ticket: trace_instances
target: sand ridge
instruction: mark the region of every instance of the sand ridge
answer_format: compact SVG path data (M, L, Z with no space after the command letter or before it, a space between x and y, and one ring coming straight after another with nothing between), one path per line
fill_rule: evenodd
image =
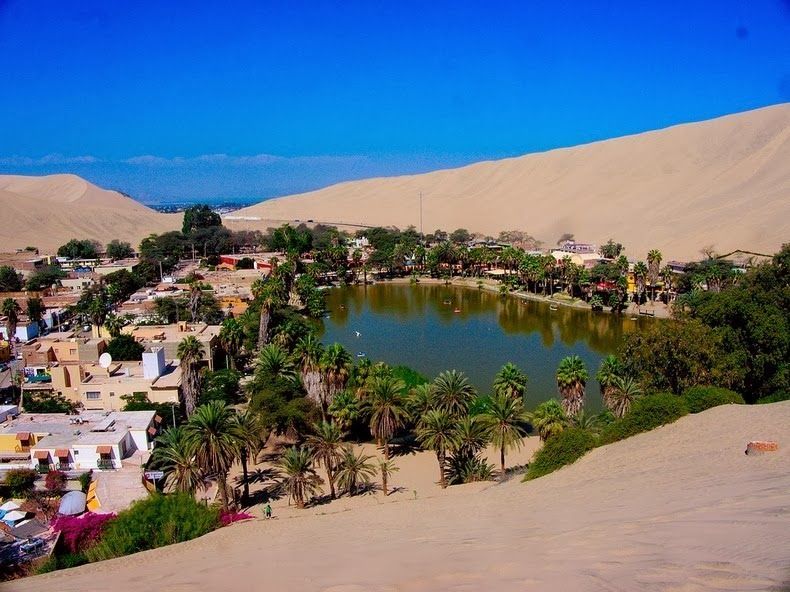
M701 248L711 246L722 254L738 248L771 254L790 238L790 102L743 113L600 142L422 174L346 182L312 192L271 200L240 210L232 215L282 220L308 220L405 227L420 224L419 195L423 194L423 230L463 228L496 236L503 229L525 230L551 246L565 232L573 233L578 240L602 243L612 236L627 246L628 255L643 257L651 248L659 248L666 258L697 259ZM234 225L264 228L263 224L237 221Z
M188 543L40 577L8 583L4 589L24 591L51 590L54 584L60 591L157 589L185 591L211 589L344 592L360 591L499 590L681 591L778 589L790 579L788 492L790 487L790 402L769 405L720 407L594 451L575 464L525 485L514 480L482 489L477 485L449 488L446 495L365 505L334 513L301 515L237 524ZM780 452L758 456L745 456L744 447L751 438L779 440Z

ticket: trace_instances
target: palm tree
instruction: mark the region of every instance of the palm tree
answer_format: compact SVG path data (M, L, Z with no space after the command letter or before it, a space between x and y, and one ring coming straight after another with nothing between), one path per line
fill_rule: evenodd
M192 323L197 323L202 297L202 292L198 282L193 282L190 288L190 293L189 304L191 319Z
M407 414L403 399L402 392L405 387L403 382L391 376L385 376L374 379L364 403L365 409L369 414L369 423L371 434L379 445L383 446L385 459L389 461L389 441L397 430L402 427Z
M513 364L508 361L500 370L495 377L493 386L495 394L504 394L512 398L517 398L523 400L526 389L528 379L526 374Z
M0 311L6 318L6 323L7 335L9 342L13 342L15 335L16 329L19 319L19 313L21 312L21 308L17 302L12 298L5 298L0 307Z
M435 393L433 384L429 383L425 383L414 386L410 391L406 403L411 419L416 422L423 415L428 411L434 408L435 400Z
M161 469L165 475L165 490L172 492L181 492L194 493L199 487L205 487L206 482L202 468L198 465L196 457L196 445L195 440L189 437L184 427L173 427L164 431L156 440L156 446L152 454L151 463L151 469Z
M430 410L423 416L417 426L416 435L419 442L423 448L433 450L436 454L439 467L440 483L442 488L446 488L447 484L445 472L447 453L455 450L458 446L457 421L445 410Z
M662 259L662 255L660 251L656 249L653 249L648 252L647 258L649 283L653 289L653 299L655 299L655 286L657 283L660 276L660 266Z
M341 459L341 451L343 444L343 435L341 430L336 424L324 421L314 427L315 434L308 436L306 442L312 457L319 465L323 465L327 473L331 499L336 499L335 484L334 486L336 468Z
M501 475L505 476L505 453L508 448L520 449L523 438L527 435L524 425L527 420L521 399L514 399L503 392L492 397L482 418L487 428L490 441L500 449L500 461Z
M255 280L251 286L253 294L256 300L260 302L261 307L259 324L258 345L261 347L267 343L268 338L269 326L273 310L281 306L284 302L283 292L286 292L282 280L278 277L271 277L267 280Z
M356 455L350 445L343 448L337 474L338 484L351 496L355 495L361 485L369 483L371 478L375 476L376 470L375 466L371 461L373 456L360 453Z
M588 378L588 373L582 360L577 355L564 358L559 365L556 376L559 392L562 398L562 406L567 416L573 416L583 407L586 382Z
M436 408L444 411L451 416L459 417L467 413L470 404L474 399L476 395L476 391L464 374L455 370L451 370L441 373L434 381L434 395L436 404Z
M223 321L219 334L219 338L229 358L231 368L236 369L236 359L244 341L244 329L240 321L234 318L230 318Z
M126 324L126 320L122 317L112 313L107 315L107 318L105 319L104 326L111 337L114 338L120 335L121 331Z
M589 414L582 408L574 417L570 418L570 425L574 427L594 433L598 432L601 426L601 416L596 414Z
M611 409L610 400L611 394L617 380L622 376L623 370L622 364L615 355L609 355L603 359L596 375L596 379L599 384L601 396L603 401L607 408Z
M531 423L538 433L541 441L545 441L550 437L563 431L568 423L567 417L560 403L555 399L551 399L538 405L536 409L531 415Z
M322 402L325 400L325 386L320 366L320 361L323 354L323 347L314 334L310 333L297 342L294 352L297 358L302 382L308 397L318 406L323 410Z
M267 438L263 435L263 428L257 415L248 410L244 410L233 415L232 420L232 431L239 444L239 458L242 468L243 498L246 502L249 498L248 458L254 458L264 444Z
M673 282L674 274L672 269L669 265L665 265L661 270L661 277L664 283L663 289L666 296L666 304L669 305L670 301L670 293L673 286Z
M481 449L485 447L489 440L489 434L488 427L483 419L482 415L473 416L467 415L459 419L456 426L456 451L460 454L468 456L475 456Z
M216 476L223 510L228 511L228 500L227 475L234 461L239 455L242 445L234 428L235 422L233 409L221 402L215 400L197 408L184 428L189 439L193 441L195 448L195 455L197 463L207 476Z
M615 383L609 400L607 406L617 418L621 418L628 412L633 402L643 394L640 384L630 377L618 377Z
M644 293L647 280L648 269L644 262L640 261L634 265L634 275L637 293L637 309L639 310L641 306L641 298L643 293Z
M201 386L201 376L198 367L199 362L203 359L204 353L203 346L194 335L189 335L182 340L178 346L177 353L180 363L182 374L182 383L181 388L183 395L183 402L186 415L190 417L195 411Z
M380 459L378 463L379 472L382 480L382 490L385 497L388 496L388 485L389 479L395 472L399 471L399 467L396 466L392 460L382 460Z
M327 406L329 405L336 394L344 389L348 381L352 365L352 360L350 355L344 347L338 343L334 343L326 348L320 360L320 365L323 372L326 389L326 396L321 403L322 411L325 414Z
M355 394L351 391L347 389L337 394L328 408L328 413L342 431L347 431L352 427L353 423L360 415L360 407L359 402Z
M318 492L323 481L317 474L312 464L310 451L305 447L298 448L294 446L288 449L276 463L283 476L280 483L288 495L296 504L297 508L303 509L307 500Z
M293 359L289 356L287 352L275 344L268 344L260 349L256 362L256 373L269 377L278 377L290 381L296 381L296 371Z

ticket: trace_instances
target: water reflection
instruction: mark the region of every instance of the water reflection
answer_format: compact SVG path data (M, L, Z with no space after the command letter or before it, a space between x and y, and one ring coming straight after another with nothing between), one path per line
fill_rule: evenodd
M544 303L499 296L486 291L439 285L409 285L384 283L366 287L360 286L332 289L327 296L328 317L324 321L324 342L341 342L353 353L364 353L372 359L411 366L430 377L453 367L465 371L480 390L489 391L495 374L504 363L513 361L529 374L528 404L533 405L555 394L554 373L559 362L565 355L580 354L593 376L602 357L617 350L625 333L639 330L655 320L643 318L633 321L628 318L566 307L553 311ZM601 407L598 385L592 379L588 387L588 407L593 410Z

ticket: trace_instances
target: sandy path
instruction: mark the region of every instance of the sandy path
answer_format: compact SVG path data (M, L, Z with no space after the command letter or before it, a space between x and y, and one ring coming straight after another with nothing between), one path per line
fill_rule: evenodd
M772 405L721 407L623 442L595 450L576 464L528 485L512 481L480 491L474 485L446 495L357 508L346 512L239 524L188 543L60 573L9 583L5 590L79 591L92 590L309 590L339 592L373 591L490 590L765 590L787 585L790 577L790 494L790 402ZM778 453L748 458L743 452L747 440L776 438L782 447Z

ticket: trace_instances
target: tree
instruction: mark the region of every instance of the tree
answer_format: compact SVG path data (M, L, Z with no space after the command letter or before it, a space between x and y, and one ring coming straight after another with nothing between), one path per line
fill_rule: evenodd
M40 324L43 318L43 316L46 310L45 304L41 298L28 298L26 305L26 313L30 321Z
M338 483L351 497L357 494L361 486L369 484L371 479L375 476L376 472L375 465L371 462L373 456L360 453L356 454L350 445L343 448L337 474Z
M7 266L0 266L0 292L19 292L22 288L22 279L21 274L17 273L13 267Z
M308 398L323 409L323 405L326 398L325 393L326 389L320 363L324 352L323 346L314 334L310 333L297 342L294 352L299 362L299 370L303 385L307 393Z
M151 467L163 471L165 475L165 490L171 492L180 492L193 493L199 488L205 488L207 484L203 469L198 463L196 456L197 439L191 437L185 427L174 427L166 430L157 437L151 460Z
M468 230L462 228L458 228L450 234L449 239L451 242L458 245L467 243L471 240L471 236Z
M328 413L342 431L348 431L356 420L360 417L360 407L356 395L351 391L347 389L337 394L328 408Z
M619 377L618 375L607 399L607 408L618 418L622 418L628 411L635 400L642 395L642 390L637 382L631 377Z
M417 439L423 448L433 450L436 454L439 466L440 484L442 488L448 487L445 473L447 453L453 451L458 445L458 434L456 430L456 421L446 410L430 410L419 421L416 432Z
M326 414L326 409L336 394L343 390L347 384L352 366L352 360L350 355L344 347L338 343L334 343L325 349L321 357L320 365L324 378L326 389L325 393L326 397L321 403L322 413Z
M200 385L201 379L198 367L199 362L203 359L204 353L202 345L195 336L190 335L184 338L178 345L177 353L180 363L182 374L182 383L181 388L183 395L183 404L187 417L191 417L195 411L197 403L197 399L200 392Z
M84 240L72 239L68 242L57 249L57 255L60 257L65 257L69 259L98 259L98 255L102 245L96 241L86 239Z
M399 471L399 467L396 466L392 460L379 460L378 467L382 482L382 490L385 497L389 495L388 486L389 479L395 472Z
M27 279L25 283L25 289L32 291L39 291L50 287L58 283L58 281L66 276L65 272L57 266L46 266L32 273Z
M277 466L283 475L281 485L287 494L296 504L297 508L304 509L306 501L318 492L323 481L317 474L312 466L310 451L306 447L298 448L294 446L288 449L278 461Z
M433 393L436 408L443 411L451 416L458 417L464 415L468 410L469 405L476 395L475 389L469 382L467 377L462 373L455 370L452 370L441 373L434 381L433 386L434 386Z
M599 386L602 399L607 408L611 409L610 402L611 395L617 381L623 374L623 366L619 359L614 355L609 355L602 360L596 376Z
M239 459L242 467L243 498L245 501L249 499L249 485L248 468L247 464L250 457L254 458L264 444L266 439L262 436L263 430L257 415L248 410L244 410L233 415L231 421L231 431L237 442Z
M220 215L212 210L208 205L202 204L198 204L193 206L188 207L184 212L182 228L183 235L189 235L200 229L222 226Z
M284 301L283 295L284 287L280 281L270 277L267 281L259 280L255 280L252 285L252 290L256 301L260 303L260 313L258 339L258 344L260 348L267 343L269 335L269 326L273 310L281 306Z
M623 245L619 243L616 243L610 238L605 245L600 248L601 255L606 258L614 260L619 257L623 250Z
M230 318L224 320L220 329L219 338L225 350L228 354L231 369L235 369L237 364L236 359L243 344L244 340L244 328L238 319Z
M115 239L106 245L106 255L114 261L131 257L134 253L134 252L129 242L122 242L117 239Z
M656 249L651 249L647 255L648 273L648 279L651 286L654 289L660 277L660 266L662 259L662 255L660 251ZM655 298L655 293L653 293L653 298Z
M506 363L497 374L494 380L493 386L495 394L504 394L512 398L523 400L526 391L528 376L512 363Z
M120 334L121 331L126 324L126 319L116 314L111 313L107 315L107 316L104 322L105 327L112 338L117 338Z
M62 394L46 392L31 392L26 395L24 405L24 411L31 413L72 413L76 407L75 403L65 398Z
M5 298L0 306L0 313L6 317L6 327L8 340L10 341L14 339L21 309L18 303L12 298Z
M369 423L371 435L375 438L377 443L383 447L385 459L389 461L389 441L398 429L403 426L407 414L402 394L405 386L403 382L391 376L376 378L371 385L364 403L365 409L369 415Z
M567 427L568 423L567 417L560 403L555 399L551 399L538 405L536 409L531 415L531 423L538 433L541 440L545 442L548 438L561 432Z
M200 404L204 404L212 400L219 400L229 405L232 405L240 402L241 395L239 386L242 375L239 371L231 369L221 369L213 371L204 371L202 378L202 387L200 399Z
M313 427L315 433L307 437L307 445L314 460L325 468L330 489L330 499L336 499L335 482L335 474L342 457L341 451L343 446L343 434L340 428L334 423L324 421Z
M196 409L184 428L188 438L194 442L196 462L206 475L216 476L223 510L227 511L229 506L228 502L227 475L234 461L239 455L242 444L235 428L237 424L233 417L234 413L231 408L218 401L213 401Z
M648 269L644 262L640 261L634 265L634 275L636 286L636 297L637 307L641 306L643 294L644 294L647 280Z
M263 347L259 352L256 362L256 375L261 375L265 378L278 377L293 383L296 379L296 371L294 361L285 350L273 344L270 344Z
M562 406L566 415L573 416L583 407L584 401L586 383L588 378L588 374L583 361L576 355L564 358L559 365L556 375L557 383L559 392L562 398Z
M523 438L527 435L524 426L527 418L524 412L522 399L515 399L505 393L500 393L491 398L483 415L484 424L487 428L489 440L500 449L500 467L502 476L505 476L505 453L508 448L520 449Z
M416 422L428 411L434 408L435 402L435 396L434 385L430 383L415 385L409 392L406 403L406 406L411 419Z
M111 339L107 345L105 352L110 354L114 360L121 361L141 361L143 353L145 349L143 345L137 342L133 336L128 334L120 334Z

